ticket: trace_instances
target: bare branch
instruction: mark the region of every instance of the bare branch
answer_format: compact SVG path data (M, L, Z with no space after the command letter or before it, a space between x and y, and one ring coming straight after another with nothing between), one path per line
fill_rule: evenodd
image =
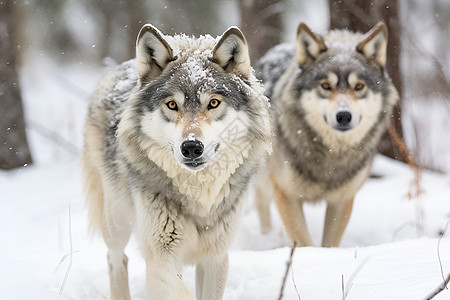
M450 281L450 272L447 276L447 277L444 282L426 298L428 300L432 299L441 292L446 289L447 289L447 286Z
M450 272L447 276L447 278L444 277L443 268L441 259L440 254L440 243L447 230L450 223L450 219L449 222L448 220L444 229L441 233L438 241L437 248L437 253L441 272L442 280L443 280L442 284L433 291L426 299L428 300L434 298L434 297L445 289L448 289L447 285L449 284L450 280Z
M27 123L30 129L35 131L41 136L47 139L68 152L76 156L78 156L81 151L79 150L77 146L67 139L62 136L58 133L44 126L37 122L27 118Z
M447 77L444 71L444 66L434 54L424 47L423 43L418 42L416 38L413 35L408 28L402 28L402 32L405 39L411 44L412 48L416 50L420 56L424 57L428 59L432 62L436 69L438 74L437 78L441 78L442 82L439 83L443 90L444 99L448 99L450 92L450 81ZM448 102L444 102L447 104L447 108L449 109Z
M59 83L61 87L62 88L67 92L74 96L74 98L85 103L88 103L91 96L91 93L85 90L77 85L67 78L63 76L59 73L57 72L53 72L54 77Z
M448 220L444 229L441 233L438 241L437 248L437 253L440 267L442 279L444 283L445 281L443 269L442 263L440 255L440 243L448 228L450 221L449 219L449 222ZM448 289L447 286L446 289Z
M278 300L281 300L283 296L283 293L289 270L292 264L292 260L294 252L296 248L296 242L294 242L293 246L292 246L288 262L287 261L287 265L284 277L282 281L282 284L279 297Z

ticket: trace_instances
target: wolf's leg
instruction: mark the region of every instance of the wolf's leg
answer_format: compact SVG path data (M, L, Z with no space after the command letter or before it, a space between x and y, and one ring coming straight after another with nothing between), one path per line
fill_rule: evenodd
M328 203L327 208L324 229L322 244L323 247L338 247L342 237L349 220L351 213L353 205L353 198L349 200L342 203Z
M182 269L174 254L161 249L162 252L156 249L150 250L150 248L144 247L144 258L147 266L146 273L147 278L146 283L148 298L150 300L170 299L185 300L195 300L195 298L182 281L181 273ZM158 255L154 254L159 251Z
M154 193L135 193L135 199L137 215L136 222L136 231L139 241L142 254L146 264L146 287L149 300L173 299L180 300L196 300L193 295L184 284L182 280L182 253L184 242L184 235L182 230L184 227L184 220L182 216L178 214L178 208L167 205L168 201L162 193L152 194Z
M110 282L111 300L129 300L130 298L127 267L128 259L124 252L124 250L129 240L132 230L132 223L130 220L130 208L125 208L121 205L117 205L121 198L111 190L105 190L104 219L102 226L102 232L105 243L108 249L108 253L107 257Z
M274 198L286 229L291 241L295 242L297 246L312 246L313 244L309 235L304 216L303 211L302 203L291 199L281 190L275 182L273 182L274 190Z
M128 279L128 274L127 270L128 258L123 252L117 249L110 249L108 252L108 264L110 283L111 296L111 300L129 300L130 298Z
M217 258L200 263L196 264L196 293L198 300L220 300L223 296L227 278L228 272L228 254L226 254Z
M255 188L254 199L255 206L257 210L261 226L261 232L264 234L268 233L271 229L270 203L271 198L273 193L272 192L271 184L266 170L264 170L255 178L254 187Z

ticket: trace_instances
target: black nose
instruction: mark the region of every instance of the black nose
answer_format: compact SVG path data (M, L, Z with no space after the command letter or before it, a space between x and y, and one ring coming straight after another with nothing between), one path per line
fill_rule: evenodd
M341 111L337 113L336 118L337 121L340 126L344 126L348 125L351 121L352 117L351 113L347 111Z
M197 140L189 140L184 142L183 142L181 146L181 151L182 155L186 158L193 159L195 159L201 156L203 152L204 148L203 143Z

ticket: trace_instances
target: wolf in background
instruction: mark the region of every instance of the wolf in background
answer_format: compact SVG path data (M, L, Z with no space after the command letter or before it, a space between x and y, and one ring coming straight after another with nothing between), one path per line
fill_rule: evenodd
M256 187L255 199L263 232L270 231L269 201L272 194L266 192L272 182L275 201L290 239L299 246L311 246L312 242L307 229L302 206L304 202L327 201L327 207L322 242L323 246L338 246L350 217L355 194L370 174L371 165L377 150L377 145L388 124L392 110L399 96L386 71L387 28L384 23L379 23L365 35L344 30L333 30L322 36L315 33L302 23L298 26L296 46L279 45L271 49L256 65L257 76L263 80L267 95L272 102L275 138L274 151L268 162L267 168L259 177Z
M238 225L250 180L257 170L263 157L271 150L271 127L269 105L261 84L256 78L250 64L247 42L239 29L232 27L217 39L207 35L196 38L183 35L167 36L148 23L139 32L136 47L136 59L122 63L109 73L100 83L91 100L85 125L85 144L82 157L82 169L91 226L100 230L107 246L111 299L130 299L126 256L123 252L133 230L136 234L146 265L146 285L149 299L195 299L183 283L181 277L183 264L196 264L196 299L209 300L222 298L227 277L228 263L227 251Z

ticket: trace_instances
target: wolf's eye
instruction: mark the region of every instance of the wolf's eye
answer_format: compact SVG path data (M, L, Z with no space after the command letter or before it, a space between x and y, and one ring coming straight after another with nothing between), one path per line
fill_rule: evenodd
M324 82L320 84L321 88L325 90L329 90L327 91L331 90L331 86L329 82Z
M212 109L217 108L220 104L222 102L217 99L213 99L211 100L210 101L208 105L208 109Z
M172 110L178 111L178 107L176 102L172 100L172 101L167 102L166 104L169 109Z
M354 88L355 91L359 91L363 89L365 86L365 84L360 82L356 83L356 84Z

